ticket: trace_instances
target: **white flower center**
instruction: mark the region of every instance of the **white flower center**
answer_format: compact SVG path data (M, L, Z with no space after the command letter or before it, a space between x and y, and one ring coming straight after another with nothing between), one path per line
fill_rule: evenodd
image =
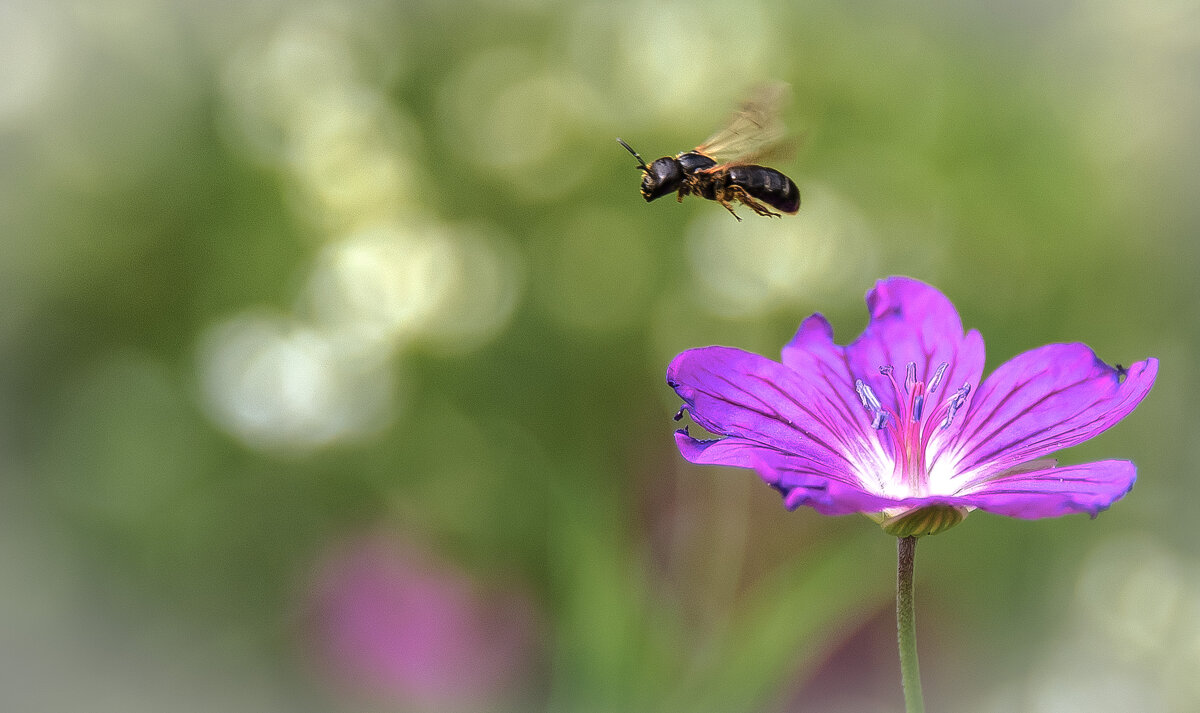
M949 428L971 390L971 384L966 384L930 409L927 402L933 400L948 366L945 362L941 363L928 383L917 380L915 362L907 364L905 381L902 387L894 378L892 365L883 366L878 369L890 381L895 397L895 409L884 406L868 384L858 378L855 383L855 389L863 405L871 416L871 426L877 432L880 444L893 464L893 473L876 473L877 485L884 494L903 497L931 495L931 470L935 469L930 447L935 435Z

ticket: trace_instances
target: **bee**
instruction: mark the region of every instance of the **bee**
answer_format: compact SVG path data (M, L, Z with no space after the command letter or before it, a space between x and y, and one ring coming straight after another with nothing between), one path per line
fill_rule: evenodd
M759 215L779 217L771 208L789 214L797 213L800 203L800 194L794 182L780 171L752 162L764 157L780 144L785 132L779 114L788 89L785 84L772 84L760 88L734 115L727 125L693 150L657 159L648 165L636 151L620 137L616 140L638 160L638 167L644 174L639 191L647 203L675 192L680 203L686 195L695 195L718 202L740 221L733 208L734 201L743 204Z

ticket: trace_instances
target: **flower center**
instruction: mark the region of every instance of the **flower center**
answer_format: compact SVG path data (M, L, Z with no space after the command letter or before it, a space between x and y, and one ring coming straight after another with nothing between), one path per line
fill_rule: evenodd
M855 383L855 389L863 405L871 416L871 426L878 432L881 443L892 452L895 464L895 479L906 486L911 495L926 495L930 463L928 456L929 444L936 433L948 429L971 390L971 384L965 384L956 391L940 401L935 401L937 392L948 366L946 362L940 363L929 382L917 381L917 368L915 362L909 362L903 386L896 381L893 366L880 366L879 371L890 382L895 398L895 409L884 406L868 384L858 378ZM927 401L936 405L928 409Z

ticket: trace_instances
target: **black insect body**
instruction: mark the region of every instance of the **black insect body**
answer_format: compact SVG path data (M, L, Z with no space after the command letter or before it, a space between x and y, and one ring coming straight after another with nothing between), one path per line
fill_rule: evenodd
M800 205L799 191L794 182L778 170L749 162L756 156L762 156L779 142L784 132L777 115L786 91L785 85L770 85L760 90L753 100L746 102L728 125L696 149L670 157L662 157L647 165L640 155L622 139L617 139L638 161L638 166L644 173L640 191L647 203L675 192L678 202L690 194L718 202L740 221L733 209L733 202L744 204L760 216L780 216L770 208L789 214L796 213ZM726 162L717 162L721 157L727 157Z
M719 170L697 172L694 192L707 199L718 201L728 209L734 199L746 205L760 215L769 216L779 216L759 203L765 203L784 213L793 214L797 212L800 204L799 190L791 179L775 169L753 164L726 165Z

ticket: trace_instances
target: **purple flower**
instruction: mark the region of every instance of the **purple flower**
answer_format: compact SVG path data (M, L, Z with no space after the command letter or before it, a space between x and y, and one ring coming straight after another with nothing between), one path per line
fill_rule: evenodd
M680 353L668 368L667 381L686 403L676 418L688 412L696 423L721 438L701 441L682 429L675 436L681 454L692 463L750 467L781 493L789 510L805 504L824 514L869 513L888 524L918 511L953 521L918 532L900 531L892 534L927 534L958 522L972 508L1029 520L1084 511L1094 516L1131 490L1137 474L1133 462L1113 460L1059 467L1050 454L1096 436L1128 415L1153 387L1158 360L1151 358L1126 368L1105 365L1086 344L1050 344L1014 357L981 382L985 351L981 335L973 330L964 334L960 318L950 301L933 287L909 278L895 277L880 281L866 297L871 321L859 339L844 347L833 344L831 325L818 313L807 318L783 350L781 363L737 349L713 346Z
M531 669L535 651L537 620L532 602L521 591L477 582L465 571L411 542L385 533L351 540L331 549L318 566L307 608L312 649L323 669L354 691L397 704L405 710L493 710L514 693Z

